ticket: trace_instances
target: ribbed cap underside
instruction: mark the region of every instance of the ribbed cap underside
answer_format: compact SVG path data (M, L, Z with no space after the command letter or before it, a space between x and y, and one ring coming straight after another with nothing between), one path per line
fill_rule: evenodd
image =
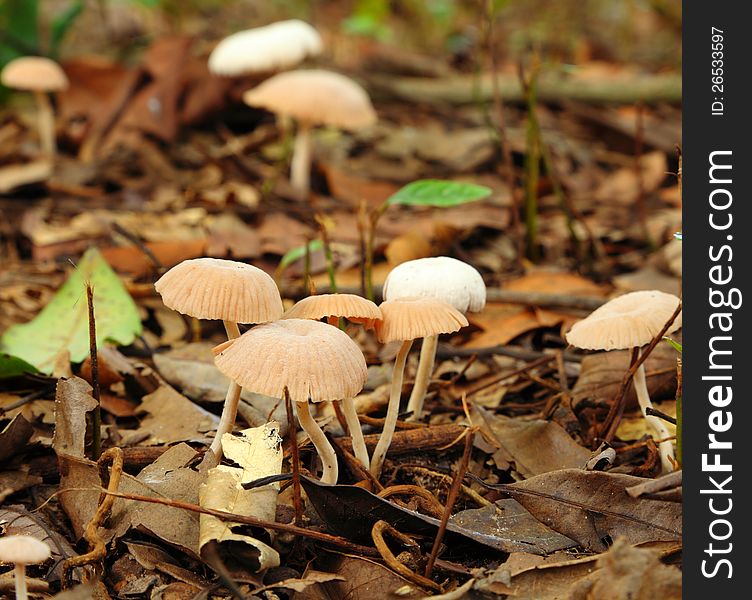
M280 318L283 312L281 297L273 279L262 270L250 265L233 261L210 258L198 258L184 261L166 272L155 284L155 288L161 295L165 305L181 313L201 319L218 319L242 323L263 323Z
M402 341L455 332L461 328L468 325L468 321L463 314L453 307L445 302L430 298L406 298L402 299L385 301L380 306L383 320L376 324L377 336L380 342Z
M232 343L214 359L219 370L249 391L279 398L283 398L285 385L289 390L291 399L295 401L334 401L356 396L362 389L367 377L367 368L363 354L355 342L346 334L337 328L318 321L298 319L287 319L254 327Z

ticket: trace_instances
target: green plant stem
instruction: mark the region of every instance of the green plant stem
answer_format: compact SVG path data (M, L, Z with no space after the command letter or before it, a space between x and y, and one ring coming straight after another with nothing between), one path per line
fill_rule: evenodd
M337 289L336 276L332 251L326 226L323 219L318 219L322 243L326 261L327 270L330 286L331 293L337 293Z
M680 468L682 467L683 445L683 425L682 402L682 385L683 381L682 366L682 361L680 357L677 361L677 381L676 404L676 460Z
M378 222L389 207L388 201L371 211L368 221L368 228L366 238L366 248L364 264L365 276L365 291L367 299L374 301L373 278L372 272L373 270L373 265L376 229Z

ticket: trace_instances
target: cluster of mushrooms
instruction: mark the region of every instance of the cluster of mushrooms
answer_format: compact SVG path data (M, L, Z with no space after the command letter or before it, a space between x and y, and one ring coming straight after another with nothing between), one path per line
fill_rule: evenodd
M307 297L284 312L279 290L269 274L251 265L222 259L202 258L187 260L167 271L154 285L166 306L197 319L222 320L229 340L215 348L215 363L219 370L231 379L217 432L207 456L216 464L222 457L221 436L231 431L235 420L241 389L281 399L287 396L295 403L298 421L315 447L323 465L322 482L336 484L338 477L337 459L333 448L311 414L308 402L340 402L357 460L378 478L397 423L406 357L414 340L424 339L417 377L409 407L413 418L419 418L434 363L437 336L455 332L468 324L464 312L481 310L485 303L485 286L479 273L470 265L449 257L433 257L403 263L391 272L384 286L384 301L380 306L353 294L326 294ZM367 378L366 360L358 345L338 326L341 319L375 330L379 342L402 342L396 357L385 424L373 455L369 457L353 399L362 390ZM241 336L238 323L255 325Z
M224 77L241 77L253 74L274 74L256 87L245 92L242 100L250 106L266 109L283 119L296 121L297 129L291 164L290 182L294 191L304 199L310 193L310 170L312 150L311 129L318 125L350 130L368 127L376 122L376 113L365 90L355 82L341 74L319 69L285 71L306 59L321 54L323 43L317 31L307 23L294 19L235 33L220 42L208 58L208 68L213 75ZM53 156L56 152L54 114L48 94L66 89L69 83L64 71L55 61L45 57L29 56L11 60L0 73L0 82L9 88L33 92L37 100L40 144L45 155Z

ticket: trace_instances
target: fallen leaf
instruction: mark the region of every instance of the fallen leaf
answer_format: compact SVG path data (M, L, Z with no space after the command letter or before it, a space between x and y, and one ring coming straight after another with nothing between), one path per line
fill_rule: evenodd
M167 385L163 385L154 392L144 397L138 411L146 414L141 421L139 429L132 435L140 437L141 432L148 435L142 443L146 445L158 445L183 441L193 441L206 442L208 438L205 434L218 426L219 418L215 415L201 408Z
M516 471L526 477L572 468L583 468L590 455L590 451L577 443L571 437L561 426L554 422L537 419L531 420L522 420L494 414L477 406L476 409L480 413L491 435L498 445L499 449L493 456L498 466L512 462Z
M115 270L135 278L140 278L156 272L157 267L141 248L132 246L109 247L102 250L102 256L110 265ZM200 239L151 242L144 243L144 247L148 249L163 268L169 268L184 260L204 256L207 245L207 239Z
M25 448L27 443L31 437L33 432L32 426L21 414L17 414L0 433L0 464L1 464Z
M97 407L97 401L91 396L92 388L85 380L78 377L73 377L69 379L60 379L57 384L55 400L55 429L52 446L57 455L66 455L80 458L84 457L87 423L86 415Z
M619 474L571 469L563 469L542 474L503 488L539 520L553 529L575 540L583 546L595 551L605 551L608 541L624 535L630 543L635 544L650 541L681 540L682 523L681 504L644 498L632 498L626 493L625 488L643 482L642 478Z
M91 248L82 256L77 268L35 319L28 323L13 326L6 331L0 340L3 350L30 363L46 374L51 372L56 358L62 350L69 350L71 362L81 362L89 353L89 327L85 285L90 284L93 290L97 340L98 346L107 341L121 345L129 345L142 330L137 308L120 280L95 248Z
M676 567L662 564L657 551L645 548L638 548L631 545L623 538L618 538L608 551L598 557L597 564L598 570L575 584L566 600L651 600L655 599L668 600L682 600L682 572Z
M279 483L274 483L247 490L242 485L260 478L281 473L283 456L282 445L278 423L272 422L263 426L242 431L238 438L226 433L221 440L225 456L237 466L220 465L208 471L206 482L201 485L199 492L199 500L202 507L255 517L272 523L275 519ZM238 552L237 547L241 543L251 550L253 558L249 557L248 552L242 552L245 561L254 560L252 570L256 572L279 566L280 558L276 550L266 543L249 534L248 528L239 523L222 520L210 515L200 514L199 549L211 542L218 542L221 551L230 556Z

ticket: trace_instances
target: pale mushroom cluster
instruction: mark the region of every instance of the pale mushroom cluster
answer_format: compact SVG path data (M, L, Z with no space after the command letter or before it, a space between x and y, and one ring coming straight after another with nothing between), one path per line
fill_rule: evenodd
M281 296L273 278L253 265L226 260L206 258L186 260L166 272L155 284L166 306L197 319L222 320L229 340L215 348L215 365L231 380L217 432L205 459L210 466L217 465L222 456L221 439L223 434L231 432L235 421L241 389L282 399L288 396L295 404L298 421L316 449L323 467L322 482L336 484L339 472L336 453L311 412L308 402L339 402L351 438L354 455L364 468L378 478L391 442L399 413L403 378L407 356L415 339L436 340L438 335L453 333L468 324L463 311L480 309L485 301L485 288L479 274L472 267L456 260L443 257L434 261L412 261L418 263L396 272L389 286L396 298L387 299L379 306L354 294L329 294L308 296L283 313ZM354 401L366 383L367 371L365 358L359 346L339 326L341 318L374 331L380 343L402 342L395 361L388 407L382 433L370 458ZM449 283L460 270L466 278L458 277L452 303L446 300L446 286L430 290L427 285L409 287L408 297L401 293L405 285L401 273L414 273L414 268L433 270L425 282L439 276ZM418 376L427 378L421 389L425 393L431 373L436 346L434 341L430 355L422 360ZM238 323L254 325L241 336ZM406 277L414 284L419 277Z

